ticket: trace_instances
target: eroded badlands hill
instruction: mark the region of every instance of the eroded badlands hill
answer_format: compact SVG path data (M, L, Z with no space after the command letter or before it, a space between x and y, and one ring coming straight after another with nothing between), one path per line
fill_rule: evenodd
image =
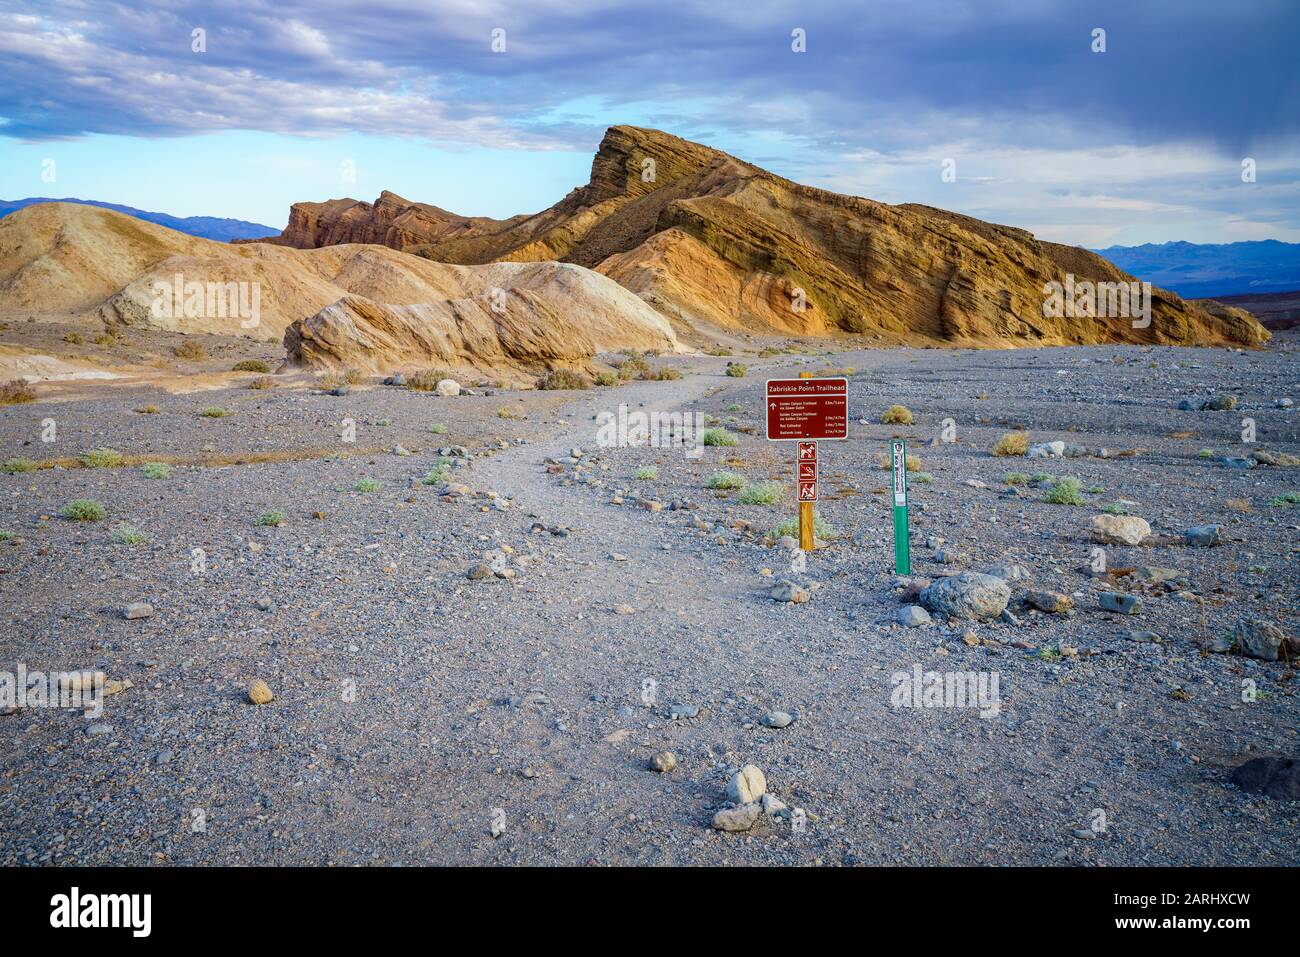
M583 364L599 351L627 348L673 350L679 345L667 320L611 279L576 265L545 263L463 266L433 262L379 245L346 244L305 251L267 243L230 245L188 236L105 209L65 204L34 205L0 220L0 316L39 315L78 316L106 323L287 341L289 359L315 368L357 364L375 372L410 368L431 360L486 368ZM165 308L158 309L159 289L182 289L181 295L164 295ZM200 301L189 307L192 283L201 290ZM212 294L219 294L222 308L215 310Z
M436 261L462 263L556 260L584 265L611 276L682 327L706 326L797 334L868 333L889 341L934 341L965 345L1139 342L1254 345L1269 334L1244 310L1211 312L1164 290L1154 290L1149 327L1135 329L1127 316L1044 318L1044 284L1057 281L1127 282L1134 279L1088 250L1041 241L1026 231L919 205L894 206L799 185L711 148L653 130L619 125L608 130L594 159L590 181L547 210L497 223L461 218L440 210L419 230L391 225L416 219L416 204L358 204L350 200L297 205L284 241L315 246L334 241L384 241Z

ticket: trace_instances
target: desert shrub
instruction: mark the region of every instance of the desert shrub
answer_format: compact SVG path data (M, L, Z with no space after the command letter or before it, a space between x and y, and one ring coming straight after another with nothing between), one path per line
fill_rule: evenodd
M87 451L82 458L83 466L90 468L104 468L120 466L123 461L123 456L119 451L109 448L100 448Z
M740 494L739 501L744 504L765 506L777 504L784 497L786 489L784 483L777 481L767 481L747 486Z
M128 524L122 524L113 530L110 537L113 544L132 545L142 544L148 541L147 536L137 528Z
M378 492L382 487L380 481L370 478L364 478L355 483L352 490L357 492L368 493Z
M639 467L634 474L634 479L646 481L654 480L658 478L658 470L655 465Z
M881 420L882 424L894 424L911 425L914 421L914 417L911 411L907 407L895 404L891 406L883 415Z
M741 489L746 487L748 483L746 479L736 472L723 470L714 473L707 481L706 487L712 489Z
M255 526L272 527L277 527L284 523L286 519L286 513L280 510L273 510L261 514L255 521Z
M1006 485L1025 485L1029 481L1029 477L1026 473L1018 472L1009 472L1004 476L1003 480Z
M113 334L105 332L96 336L92 341L95 345L106 346L115 345L118 340Z
M12 531L6 530L0 530L0 542L17 542L17 536Z
M1300 504L1300 492L1288 492L1270 499L1267 504L1271 507L1276 507Z
M655 368L648 368L640 373L639 378L644 381L664 381L677 380L681 378L681 374L679 370L670 367L662 366Z
M63 518L73 521L99 521L106 517L106 509L102 503L92 499L75 499L65 504L60 513Z
M145 463L142 467L143 474L148 478L154 480L159 480L168 478L171 473L171 469L170 465L164 462L156 461Z
M733 354L731 350L725 347L717 346L706 351L707 355L718 357L729 356Z
M142 414L157 414L160 410L157 405L150 404L135 408L135 412Z
M270 372L270 365L266 361L259 359L246 359L238 362L232 367L232 371L239 372L248 372L265 374Z
M992 455L1001 457L1016 456L1022 456L1027 453L1028 445L1028 434L1022 430L1005 434L997 441L990 451Z
M724 410L730 413L738 413L743 411L743 407L737 403L730 403Z
M66 334L62 337L63 341L72 344L80 345L84 343L84 339L81 334L75 332L71 332Z
M746 365L739 363L729 362L726 367L725 371L727 376L739 378L746 376L748 370Z
M35 401L37 397L36 391L30 383L23 379L13 379L0 385L0 405L9 405L29 403Z
M203 410L201 416L209 418L219 418L231 416L233 412L222 407L210 407Z
M430 430L433 434L445 434L447 431L447 427L441 423L435 423Z
M495 412L498 418L510 420L517 419L520 417L518 411L509 407L501 407Z
M263 376L259 376L251 380L248 384L248 388L252 390L266 390L275 387L275 380L270 376Z
M7 474L17 474L36 470L39 466L36 461L23 457L13 457L4 461L3 465L0 465L0 470Z
M922 469L922 462L918 456L909 453L905 455L905 469L909 472L920 472ZM878 458L878 465L881 470L892 470L892 460L890 455L882 453Z
M702 432L702 441L705 446L720 446L731 447L739 445L739 439L725 428L721 427L707 428Z
M1117 502L1113 502L1103 506L1101 510L1107 514L1118 515L1123 515L1127 514L1127 509L1121 504Z
M172 349L174 355L179 358L195 360L206 358L206 353L202 343L196 340L187 340Z
M1204 459L1212 459L1215 455L1214 450L1206 448L1198 451L1198 457Z
M536 382L536 389L549 391L562 390L585 390L590 388L592 382L583 374L575 370L567 369L556 369L550 371Z
M649 366L645 359L640 353L634 351L625 351L623 359L616 358L612 359L610 364L615 366L621 378L633 378L649 371Z
M442 380L455 378L451 371L443 368L429 368L414 372L406 377L406 386L408 390L429 392L435 391L438 383Z
M1077 479L1067 477L1060 479L1051 486L1044 497L1044 501L1051 504L1076 505L1084 505L1086 501L1082 498L1080 484Z
M604 370L597 373L594 378L595 385L607 387L617 386L621 381L619 375L613 371Z
M1038 485L1053 480L1053 477L1049 473L1039 472L1030 476L1029 482L1033 485Z
M924 484L929 484L933 482L933 477L930 473L923 471L917 471L912 477L911 481L915 483Z
M775 539L787 536L798 539L800 532L799 520L791 517L775 527L769 532L769 536ZM838 537L838 531L833 527L825 523L820 516L814 515L814 537L827 541Z
M1093 495L1098 495L1105 492L1105 487L1098 485L1092 485L1085 489L1086 494Z
M440 458L437 464L426 473L421 479L422 484L429 485L438 485L443 484L447 481L450 467L450 461L445 458Z

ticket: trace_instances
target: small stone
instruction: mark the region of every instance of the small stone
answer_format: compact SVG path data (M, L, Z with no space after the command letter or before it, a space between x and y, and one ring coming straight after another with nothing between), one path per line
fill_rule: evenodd
M1010 588L1004 579L978 573L964 572L957 575L936 580L921 593L921 603L932 613L952 618L969 619L988 619L998 617L1005 609L1010 599Z
M1235 645L1241 654L1262 660L1277 661L1280 647L1285 639L1282 629L1272 622L1256 617L1244 617L1237 621L1233 634Z
M621 604L615 607L615 613L621 615L632 615L636 613L636 609L632 606L627 604Z
M715 829L727 832L742 832L750 830L758 819L761 813L761 806L757 803L751 803L737 807L720 810L714 816L712 825Z
M274 696L268 685L263 680L258 679L248 688L248 697L251 702L256 705L263 705L272 701Z
M789 809L787 805L779 799L769 794L764 794L761 800L761 806L763 813L770 817L775 818L788 816Z
M786 727L792 723L794 719L790 714L782 711L773 711L764 715L761 719L761 724L768 728L777 729L781 729Z
M1034 608L1047 613L1062 614L1072 610L1075 604L1072 598L1060 593L1049 591L1030 591L1025 596L1026 602Z
M906 627L916 627L931 623L932 619L929 613L919 605L907 605L898 609L895 618L897 623Z
M700 710L698 706L683 704L675 704L670 707L669 718L671 720L692 719L698 717Z
M1025 566L1018 564L999 564L988 569L987 574L1004 580L1008 582L1017 582L1030 578L1030 572Z
M732 776L727 786L727 797L732 803L743 805L758 801L766 792L767 788L765 776L759 768L753 765L745 765Z
M438 381L435 392L440 396L459 396L461 392L461 387L457 381L449 378Z
M1058 440L1029 446L1026 452L1026 457L1031 459L1036 458L1045 458L1064 457L1066 450L1066 443Z
M1277 800L1300 800L1300 763L1293 759L1276 756L1261 756L1247 761L1233 771L1230 779L1233 784L1244 791L1261 794Z
M470 567L465 575L469 580L476 581L485 580L493 575L492 569L486 563L479 563Z
M392 454L399 456L410 456L411 452L401 445L399 444L392 448Z
M267 597L261 597L256 600L256 605L260 610L267 611L272 610L274 605L271 599Z
M651 769L657 772L664 773L673 771L677 765L677 760L674 754L668 751L664 751L656 754L651 758L650 765Z
M1200 407L1201 411L1231 411L1235 409L1237 404L1237 400L1235 396L1224 394L1203 402Z
M1254 458L1235 456L1226 456L1221 458L1221 462L1228 468L1243 470L1248 470L1254 468L1256 463Z
M1142 603L1138 596L1128 594L1109 592L1105 592L1098 595L1099 606L1102 610L1127 615L1138 614L1142 609Z
M1138 545L1151 534L1151 527L1147 521L1137 516L1106 515L1095 516L1092 520L1090 532L1093 541L1104 544Z
M129 620L141 619L151 617L154 613L154 609L149 603L143 602L133 602L124 607L122 611L122 618Z
M770 597L774 600L799 604L808 602L812 596L808 590L791 581L783 579L777 582L770 590Z
M1188 528L1185 532L1185 544L1190 547L1210 547L1220 544L1223 527L1219 525L1205 525Z
M85 729L85 734L89 736L100 736L112 733L112 729L111 725L104 723L94 723L89 725Z

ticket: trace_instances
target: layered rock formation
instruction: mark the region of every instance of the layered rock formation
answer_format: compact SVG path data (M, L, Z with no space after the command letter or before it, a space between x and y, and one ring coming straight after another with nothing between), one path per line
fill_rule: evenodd
M919 205L892 206L796 184L721 152L653 130L622 126L609 129L593 162L590 182L544 212L495 224L484 222L404 247L431 260L460 263L557 260L591 267L614 278L683 328L819 335L862 332L889 342L929 342L977 346L1116 342L1255 345L1269 334L1244 310L1209 310L1163 290L1153 290L1150 323L1134 325L1131 315L1044 315L1045 285L1055 282L1130 282L1134 279L1087 250L1037 240L1026 231Z
M378 245L351 244L304 250L272 244L226 244L195 238L100 207L42 203L0 219L0 316L44 315L102 320L106 324L284 340L291 360L309 367L357 366L378 372L414 368L431 360L486 369L582 365L599 351L632 348L671 351L680 348L669 322L633 294L605 276L579 266L552 262L463 266L433 262Z
M414 245L438 242L500 229L514 221L501 221L483 217L463 217L431 205L412 202L385 190L373 204L348 198L317 202L299 202L291 206L288 224L281 235L251 242L264 242L304 249L351 243L377 244L400 250Z

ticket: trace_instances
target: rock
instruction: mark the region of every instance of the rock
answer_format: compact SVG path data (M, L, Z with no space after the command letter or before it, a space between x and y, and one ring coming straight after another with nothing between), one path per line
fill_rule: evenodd
M151 604L144 602L133 602L124 607L121 614L124 619L133 620L152 617L154 613L154 609Z
M621 615L632 615L636 613L636 609L632 606L627 604L619 604L615 609L615 613Z
M1133 630L1128 630L1127 635L1128 639L1135 642L1144 643L1162 643L1163 639L1155 632L1151 631Z
M772 711L763 716L760 723L765 727L773 729L781 729L786 727L792 723L794 719L790 714L782 711Z
M480 581L492 577L493 573L491 568L485 563L477 563L467 570L466 577L472 581Z
M1255 617L1243 617L1238 620L1234 628L1233 637L1235 646L1241 654L1266 661L1277 661L1280 647L1285 640L1283 631L1279 626L1270 621Z
M698 717L700 710L698 706L683 704L676 704L671 706L669 714L670 720L692 719Z
M994 577L1000 578L1008 582L1015 582L1030 579L1030 571L1022 565L1016 564L999 564L988 569L987 574Z
M1231 411L1235 409L1237 405L1237 400L1235 396L1224 394L1205 401L1200 406L1200 411Z
M765 776L759 768L753 765L745 765L733 775L727 786L727 798L734 804L743 805L758 801L766 792L767 788Z
M776 818L789 816L789 809L787 805L777 798L769 794L765 794L761 800L761 806L763 813L772 818Z
M1277 453L1264 450L1256 450L1250 454L1257 463L1277 467L1295 467L1300 466L1300 457L1286 453Z
M1072 598L1064 594L1050 591L1030 591L1025 596L1026 603L1043 612L1061 614L1072 610L1075 604Z
M457 381L449 378L441 380L436 384L435 391L440 396L450 397L459 396L461 392L461 387Z
M1093 518L1090 530L1091 540L1103 544L1138 545L1152 533L1148 521L1136 516L1102 514Z
M898 599L905 603L914 603L919 601L920 592L932 582L930 578L901 578L895 580L894 585Z
M272 701L274 696L268 685L262 680L258 678L249 688L247 693L250 701L256 705L263 705Z
M1064 457L1066 449L1066 443L1058 440L1029 446L1026 453L1027 458L1041 458Z
M672 752L665 751L656 754L651 758L650 763L651 769L657 772L664 773L670 772L676 768L677 764L677 760L675 756Z
M770 591L770 596L773 600L800 604L810 601L811 593L806 589L789 580L783 579L774 584Z
M1184 399L1179 402L1178 409L1182 411L1196 411L1201 407L1196 403L1188 399Z
M776 547L786 551L791 551L799 547L799 542L793 536L783 536L776 541Z
M727 832L742 832L750 830L758 819L761 813L761 806L757 803L751 803L737 807L720 810L714 816L712 825L715 829Z
M935 581L921 593L921 603L932 613L948 617L982 619L996 618L1004 611L1010 599L1010 588L1004 580L994 576L970 572L965 572Z
M1122 593L1104 592L1098 595L1099 606L1102 610L1120 614L1131 615L1139 613L1142 609L1142 603L1138 596Z
M941 537L932 535L926 537L924 544L926 548L933 550L937 550L945 543L945 539Z
M1262 756L1248 760L1233 771L1230 779L1233 784L1244 791L1261 794L1277 800L1300 800L1300 762L1279 756Z
M1246 457L1234 456L1223 456L1220 461L1228 468L1243 470L1248 470L1255 467L1255 459Z
M1275 405L1280 408L1291 408L1294 404L1292 399L1287 397L1277 399Z
M268 597L261 597L256 600L256 605L260 610L269 611L274 608L274 602Z
M1185 531L1185 544L1190 547L1210 547L1220 544L1222 529L1222 525L1205 525L1192 527Z
M85 727L85 734L89 736L100 736L112 733L112 726L106 723L93 723Z
M966 557L961 553L954 549L945 547L937 550L934 555L935 561L941 564L951 564L964 563Z
M1145 584L1156 585L1168 583L1177 583L1185 578L1184 573L1175 568L1140 565L1134 570L1134 577Z
M916 627L931 623L932 619L927 610L919 605L907 605L898 609L895 618L897 623L906 627Z

